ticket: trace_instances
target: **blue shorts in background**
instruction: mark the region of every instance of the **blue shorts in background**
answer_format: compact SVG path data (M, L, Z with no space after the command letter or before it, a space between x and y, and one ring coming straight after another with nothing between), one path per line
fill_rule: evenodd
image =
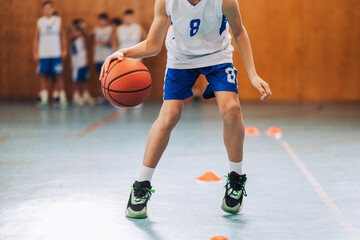
M39 60L38 73L42 74L46 74L52 76L58 74L62 74L63 72L62 60L59 56L58 58L42 58Z
M82 67L75 69L72 70L72 78L73 82L78 83L84 83L88 82L88 68L89 67L85 66L83 67Z
M95 63L95 69L98 74L101 72L101 67L102 69L103 62L99 62Z
M164 100L183 100L192 96L193 94L192 89L196 81L201 74L205 75L208 82L208 84L203 94L204 99L209 99L215 97L214 92L219 91L228 91L238 93L237 80L236 78L237 72L232 63L225 63L221 64L212 66L193 69L175 69L169 68L166 70L164 88Z

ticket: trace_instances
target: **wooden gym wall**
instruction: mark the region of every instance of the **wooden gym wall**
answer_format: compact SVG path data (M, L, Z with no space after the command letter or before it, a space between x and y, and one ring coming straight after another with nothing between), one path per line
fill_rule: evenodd
M273 92L272 101L360 101L360 0L239 0L244 23L251 39L258 73L269 82ZM36 65L32 59L33 36L36 20L41 14L41 0L10 0L1 2L0 25L0 98L20 99L25 98L36 98L38 89L38 79L35 73ZM68 27L73 18L81 17L85 19L90 26L95 26L97 14L104 11L109 13L111 17L120 16L125 9L132 8L136 11L138 20L148 31L153 17L153 0L55 0L57 10L63 19L63 24ZM162 89L166 58L166 53L164 49L158 56L144 60L150 70L153 78L153 86L150 98L160 100L162 96ZM239 54L235 52L234 57L235 65L239 71L239 83L240 99L247 100L259 100L259 95L249 82ZM99 94L99 86L92 67L91 89L93 94ZM69 62L67 59L66 67L67 91L71 93ZM204 87L205 81L200 84Z

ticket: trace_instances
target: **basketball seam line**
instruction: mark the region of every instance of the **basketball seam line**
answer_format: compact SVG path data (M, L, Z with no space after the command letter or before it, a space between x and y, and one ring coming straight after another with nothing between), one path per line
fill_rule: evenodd
M112 90L108 88L106 88L103 86L101 87L110 92L121 93L130 93L139 92L147 89L151 87L152 84L151 84L146 87L142 89L129 91L118 91Z
M108 91L108 94L111 99L117 103L123 106L128 107L133 107L137 105L130 105L124 104L116 100L111 96L110 91Z
M104 81L104 87L106 84L106 82L108 75L111 71L120 61L119 61L115 63L114 66L111 67L107 73ZM104 95L106 98L106 92L104 91L105 94ZM102 87L102 84L101 85Z
M136 70L126 73L115 78L111 80L112 81L108 84L108 88L110 88L110 85L116 80L124 76L128 75L132 73L139 72L148 72L149 74L149 71L144 69L139 69L141 70ZM105 87L105 82L104 85Z
M122 77L135 72L140 72L142 71L150 73L148 72L150 71L143 69L139 70L135 70L122 75L117 77L118 78L114 78L108 85L108 89L112 83L116 80ZM116 100L112 97L110 93L112 92L111 90L107 89L104 87L104 89L106 89L109 96L112 100L121 105L127 107L133 107L137 105L130 105L124 104ZM105 86L105 83L104 84ZM151 84L150 85L151 87Z

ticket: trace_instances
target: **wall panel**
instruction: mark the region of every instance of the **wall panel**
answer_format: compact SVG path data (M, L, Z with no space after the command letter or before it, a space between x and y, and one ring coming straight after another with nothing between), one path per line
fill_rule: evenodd
M272 100L279 101L360 101L360 0L345 0L341 1L331 0L239 0L243 20L250 37L252 43L257 70L261 77L270 83L274 94ZM12 0L2 2L2 9L0 16L0 98L35 98L38 91L38 79L35 72L36 64L32 59L32 49L34 29L36 20L41 14L41 0L30 0L26 1ZM65 26L69 26L73 18L80 17L85 19L90 26L95 26L98 13L106 11L112 16L120 16L125 9L132 8L137 12L138 20L148 31L153 17L153 8L154 0L109 0L105 1L93 0L55 0L56 6L63 20ZM166 52L164 48L159 55L144 61L149 68L153 78L153 86L150 99L161 99L163 82L166 60ZM240 98L244 100L259 100L259 93L251 86L239 54L234 52L234 62L238 72ZM93 94L99 94L99 85L91 64L91 89ZM71 92L70 72L67 59L65 73L67 84L67 92ZM202 78L201 87L205 86L206 82Z

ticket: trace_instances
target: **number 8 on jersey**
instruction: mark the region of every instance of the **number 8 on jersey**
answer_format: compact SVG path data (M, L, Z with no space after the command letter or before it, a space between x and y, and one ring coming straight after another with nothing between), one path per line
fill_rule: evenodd
M193 37L198 32L200 25L200 19L194 19L190 21L190 37Z

